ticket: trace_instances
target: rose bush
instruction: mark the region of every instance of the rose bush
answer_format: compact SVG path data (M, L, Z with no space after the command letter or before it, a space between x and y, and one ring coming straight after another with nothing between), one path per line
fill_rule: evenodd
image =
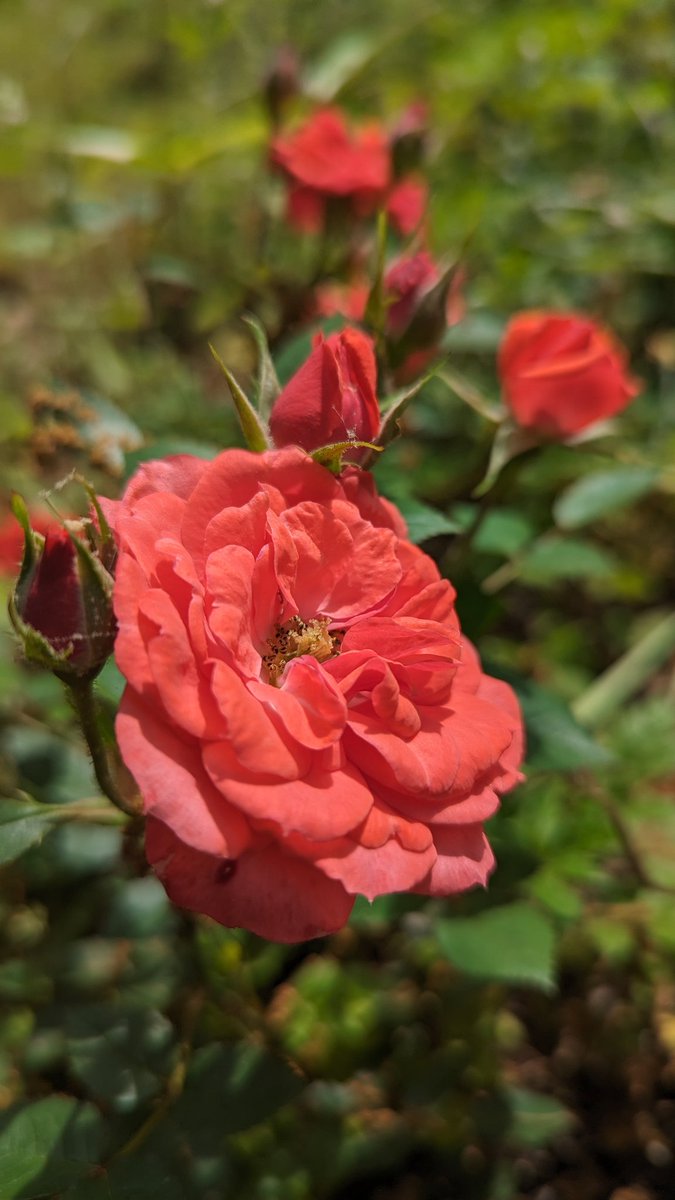
M483 674L475 650L462 640L453 604L455 592L426 555L407 540L404 522L392 505L378 497L370 476L351 466L338 479L295 446L259 455L228 449L210 463L186 455L142 465L120 502L105 502L120 547L114 598L119 627L115 657L128 682L116 724L120 749L142 792L147 821L147 857L175 903L279 941L295 941L337 930L348 918L355 896L407 891L444 896L485 882L494 861L482 825L498 805L498 795L517 781L521 750L521 718L509 686Z
M639 391L639 384L628 374L626 353L610 333L588 318L572 314L536 311L518 313L509 323L499 351L499 370L506 404L519 425L548 437L562 439L580 432L597 421L610 417L621 411Z

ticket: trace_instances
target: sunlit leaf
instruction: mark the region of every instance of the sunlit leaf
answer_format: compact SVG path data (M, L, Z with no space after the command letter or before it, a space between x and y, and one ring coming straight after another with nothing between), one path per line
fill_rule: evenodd
M436 925L436 935L441 951L464 974L482 980L532 986L549 992L555 987L554 964L555 937L551 923L541 912L525 903L515 903L470 917L439 920Z

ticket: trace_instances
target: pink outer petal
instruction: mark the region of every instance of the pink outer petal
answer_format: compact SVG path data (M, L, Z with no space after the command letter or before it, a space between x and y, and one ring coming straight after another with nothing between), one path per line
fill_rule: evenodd
M334 932L346 923L353 905L353 897L309 862L302 860L272 844L255 847L240 857L226 858L198 852L177 840L168 828L160 822L150 818L146 831L146 853L173 903L211 917L225 926L246 928L262 937L286 943L306 940Z
M132 689L127 688L123 696L116 722L116 731L122 757L132 771L143 797L145 812L159 818L174 830L176 835L190 847L223 857L239 855L251 842L250 828L239 812L228 803L212 784L202 766L196 742L181 738L135 695Z
M477 886L484 886L495 864L494 856L480 824L471 826L439 828L433 830L437 857L428 877L415 890L420 893L436 896L447 896Z
M299 833L315 841L323 841L344 835L363 821L372 807L373 796L359 772L344 761L336 770L327 769L321 757L315 756L310 769L302 779L278 781L260 772L258 776L245 774L227 743L213 743L203 748L203 762L213 782L228 800L258 826L279 830L284 834Z

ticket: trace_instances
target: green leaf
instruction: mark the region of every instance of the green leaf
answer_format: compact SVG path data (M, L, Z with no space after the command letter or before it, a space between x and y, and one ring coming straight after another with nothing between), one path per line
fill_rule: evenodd
M402 496L397 500L397 504L408 525L408 534L411 541L415 544L419 544L430 538L443 534L452 534L461 531L461 525L449 516L418 500L407 496Z
M223 372L235 406L241 427L247 446L251 451L261 453L270 448L270 444L267 432L261 419L234 377L223 362L214 347L210 345L211 353Z
M102 1119L94 1107L69 1097L54 1095L37 1102L5 1113L0 1122L0 1184L2 1200L34 1200L39 1197L51 1197L88 1171L101 1157Z
M520 560L517 573L525 582L535 584L554 584L562 580L584 578L602 578L613 574L619 567L618 561L613 554L589 541L547 534L532 544Z
M534 529L529 519L514 508L501 507L487 513L475 536L473 543L476 550L508 558L518 553L533 537Z
M54 812L53 808L18 799L7 798L0 800L0 864L5 864L15 860L30 847L40 842L47 831Z
M378 31L372 30L368 32L350 31L341 36L329 39L326 50L306 73L303 82L303 90L308 96L322 103L328 103L356 75L362 70L381 47L381 37Z
M272 407L280 392L281 388L270 353L266 334L262 324L253 316L247 315L242 318L252 331L258 351L258 375L256 383L256 403L257 409L263 421L267 421Z
M173 1110L173 1117L192 1141L221 1137L247 1129L265 1120L279 1108L297 1097L304 1088L304 1080L285 1062L260 1046L244 1043L234 1046L209 1045L198 1050L191 1061L185 1088Z
M625 702L646 685L675 652L675 613L671 613L657 622L622 656L589 686L585 692L575 701L573 708L575 716L585 725L592 727L606 722Z
M436 934L442 953L463 973L481 980L531 986L546 991L554 990L554 933L551 924L539 911L525 903L519 902L507 906L484 912L472 917L441 920L436 924Z
M488 399L473 383L458 372L446 366L438 372L438 377L447 385L450 390L469 406L490 422L498 423L504 418L504 410L502 406Z
M85 1086L92 1097L120 1112L132 1112L143 1102L156 1095L172 1064L173 1026L159 1011L101 1003L70 1006L67 1011L65 1025L69 1066L73 1076Z
M634 466L620 466L609 470L598 471L580 478L568 487L557 499L553 507L556 524L565 529L577 528L613 510L629 504L650 492L653 488L659 476L657 468Z
M594 738L578 723L562 699L546 689L528 680L510 679L517 693L523 712L527 733L527 761L529 766L535 769L569 772L585 767L599 767L608 765L615 759L610 751L596 742Z
M554 1097L537 1093L528 1089L513 1087L508 1089L507 1099L511 1113L511 1126L509 1130L509 1141L518 1147L537 1148L568 1132L574 1122L573 1114Z
M538 445L538 440L536 435L515 425L509 418L505 418L497 427L485 476L481 482L474 490L472 494L474 498L479 498L485 494L492 488L505 466L515 458Z
M383 448L398 437L400 432L399 419L412 400L435 374L432 370L409 387L388 398L384 402L386 406L383 413L376 441L377 446ZM372 459L372 454L364 459L364 466L369 466Z

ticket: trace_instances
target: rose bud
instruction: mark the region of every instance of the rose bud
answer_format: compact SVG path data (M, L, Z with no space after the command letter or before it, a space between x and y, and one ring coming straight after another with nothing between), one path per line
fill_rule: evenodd
M293 47L287 45L279 48L274 57L265 79L263 92L272 125L277 129L280 124L287 104L297 93L299 89L299 58Z
M420 167L424 161L428 131L428 106L422 101L415 101L404 110L396 122L391 132L391 145L394 177L399 178Z
M270 430L275 445L280 448L292 444L311 452L318 448L345 441L371 442L379 430L380 416L376 392L376 362L372 340L359 330L348 328L327 338L320 334L316 337L310 356L286 385L275 402L270 417Z
M50 528L44 537L31 528L27 511L19 499L15 498L14 511L24 528L24 554L21 572L9 604L10 616L27 658L48 668L65 680L95 676L112 651L116 632L116 625L111 602L113 579L109 569L113 565L114 545L108 529L102 534L91 520L71 520L63 527Z
M390 363L398 380L403 383L421 372L436 355L445 331L460 321L465 313L461 290L465 275L463 270L455 266L443 272L425 250L414 255L401 258L390 267L384 277L384 294L388 304L386 324Z
M612 416L624 409L639 392L639 384L628 372L626 353L610 332L584 316L556 312L531 311L517 314L507 327L499 353L498 364L505 401L514 419L520 426L552 439L564 439L577 434L592 424Z

